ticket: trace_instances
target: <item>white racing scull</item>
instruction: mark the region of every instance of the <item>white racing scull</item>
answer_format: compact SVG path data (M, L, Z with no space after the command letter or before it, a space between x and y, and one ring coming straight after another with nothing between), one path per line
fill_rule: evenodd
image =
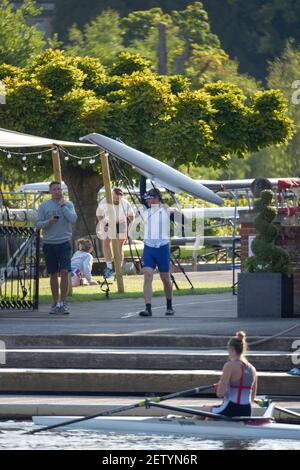
M300 425L276 423L266 419L264 420L260 419L242 422L211 420L207 421L189 418L177 417L164 417L160 418L150 417L131 417L111 416L109 417L98 417L75 423L64 427L63 424L59 429L64 430L72 428L90 430L96 430L102 432L114 432L124 434L130 433L131 434L141 433L148 434L159 434L197 436L202 438L217 439L277 439L300 440ZM36 425L49 426L61 423L73 418L69 416L56 417L52 416L44 417L40 416L34 416L33 421Z

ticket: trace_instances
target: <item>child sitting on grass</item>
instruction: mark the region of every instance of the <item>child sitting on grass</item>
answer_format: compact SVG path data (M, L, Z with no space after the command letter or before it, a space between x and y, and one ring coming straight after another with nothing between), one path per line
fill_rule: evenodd
M91 254L93 247L91 241L87 239L82 239L78 241L78 249L73 255L71 261L72 287L77 287L85 284L85 278L89 285L95 285L98 283L92 279L92 274L93 257Z

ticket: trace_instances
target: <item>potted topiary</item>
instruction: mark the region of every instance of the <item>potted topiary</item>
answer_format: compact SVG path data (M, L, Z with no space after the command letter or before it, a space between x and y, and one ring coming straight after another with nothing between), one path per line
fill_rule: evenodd
M238 291L238 317L289 317L293 316L293 285L292 272L288 253L281 248L275 245L275 241L278 231L275 225L272 223L276 215L276 211L271 205L274 195L271 190L264 190L260 193L260 197L255 201L254 208L258 214L255 219L254 224L258 234L252 243L252 249L254 256L249 257L245 260L244 267L244 272L239 274Z

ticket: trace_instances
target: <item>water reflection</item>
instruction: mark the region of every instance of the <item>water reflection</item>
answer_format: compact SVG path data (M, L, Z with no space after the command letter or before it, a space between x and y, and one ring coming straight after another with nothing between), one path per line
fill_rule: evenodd
M281 450L285 449L300 450L300 441L274 440L241 441L237 440L216 440L200 439L196 437L169 436L159 435L143 435L109 433L105 434L97 432L82 430L73 430L61 432L48 432L35 435L26 435L25 432L33 429L33 424L28 421L19 422L17 421L2 421L0 424L0 449L5 450L19 449L54 450L62 449L71 450L82 450L86 449L101 450L203 450L231 450L235 449L252 450Z

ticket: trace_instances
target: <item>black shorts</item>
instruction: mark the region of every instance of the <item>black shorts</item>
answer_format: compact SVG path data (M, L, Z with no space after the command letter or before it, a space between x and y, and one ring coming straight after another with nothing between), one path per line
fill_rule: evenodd
M223 407L222 406L213 408L213 412L224 416L231 417L250 417L252 413L252 409L250 404L243 405L241 404L237 404L233 402L230 401L224 409L222 409ZM220 410L217 409L220 408Z
M71 246L70 242L66 242L59 244L51 244L43 243L43 249L47 270L49 274L54 274L60 272L61 270L65 270L70 271L71 269Z

